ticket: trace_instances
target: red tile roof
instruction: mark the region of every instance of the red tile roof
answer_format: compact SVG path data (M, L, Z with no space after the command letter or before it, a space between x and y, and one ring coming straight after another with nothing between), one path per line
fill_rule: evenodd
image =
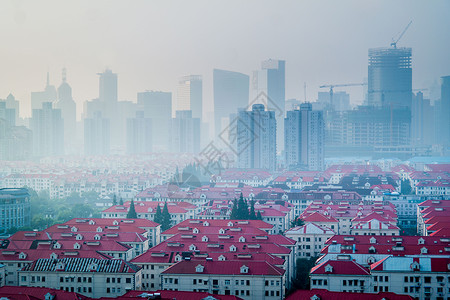
M318 275L319 274L337 274L343 275L366 276L370 276L369 270L353 261L335 260L329 260L320 264L315 266L311 269L310 274ZM332 268L331 272L327 272L326 269L330 265Z
M201 263L194 261L181 261L168 268L162 272L162 275L167 274L207 274L228 275L261 276L282 276L286 271L282 269L272 265L267 262L251 261L241 262L243 261L206 261ZM204 268L202 273L196 272L196 267L201 264ZM241 267L245 266L249 268L248 273L241 273Z
M321 289L314 289L310 290L298 290L293 293L285 298L285 300L313 299L315 295L319 300L358 300L362 299L369 300L412 300L415 299L408 295L401 295L389 292L381 292L376 294L368 293L361 293L339 292L332 292L327 290Z

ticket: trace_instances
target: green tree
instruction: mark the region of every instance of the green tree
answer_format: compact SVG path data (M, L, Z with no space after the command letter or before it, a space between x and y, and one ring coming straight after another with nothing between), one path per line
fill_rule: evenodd
M248 205L246 201L243 197L243 196L242 192L238 201L238 219L243 220L248 220L249 218L249 210Z
M250 202L250 210L249 219L252 220L256 220L257 216L255 211L254 202L252 199Z
M293 227L302 226L304 225L304 221L299 217L297 218L290 223L291 228Z
M412 190L411 185L409 180L402 180L401 183L401 194L406 195L407 195L411 194Z
M154 218L154 222L159 223L157 224L162 224L163 221L161 209L159 203L156 208L156 210Z
M120 199L119 204L122 205L124 204L122 197L120 197Z
M237 199L234 199L234 200L231 212L230 219L234 220L237 219L238 219L238 206Z
M129 210L127 214L127 218L130 219L135 219L137 218L137 214L135 210L134 202L133 198L132 201L131 201Z
M117 198L115 194L113 196L113 206L117 205Z
M166 201L162 211L162 219L161 228L163 232L171 227L171 216L168 210L167 203Z
M262 220L262 216L260 210L259 212L258 210L256 219L258 220Z
M293 290L300 289L305 290L309 290L310 288L309 272L314 265L317 258L313 257L314 258L305 259L307 258L301 258L297 259L297 266L296 270L295 277L292 282L292 288Z

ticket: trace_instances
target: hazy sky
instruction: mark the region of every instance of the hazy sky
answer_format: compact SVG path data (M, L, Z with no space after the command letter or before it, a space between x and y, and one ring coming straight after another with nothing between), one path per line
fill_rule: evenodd
M109 67L119 75L119 99L136 101L136 92L149 90L176 91L178 77L188 74L200 74L204 76L204 98L206 111L212 111L212 68L220 68L238 71L251 75L252 70L260 68L260 61L269 58L286 59L286 98L303 98L303 82L307 83L307 100L314 101L320 84L358 82L367 76L367 52L370 47L389 46L392 37L397 36L412 19L412 24L398 45L413 47L413 88L423 88L444 75L450 75L450 1L340 1L260 1L212 1L113 1L77 0L72 1L0 0L0 98L5 98L11 91L21 102L21 109L28 115L30 92L44 90L46 71L50 71L51 83L57 86L61 83L61 69L67 66L69 83L72 87L74 98L81 110L82 102L98 97L98 73ZM361 101L362 88L351 88L352 101Z

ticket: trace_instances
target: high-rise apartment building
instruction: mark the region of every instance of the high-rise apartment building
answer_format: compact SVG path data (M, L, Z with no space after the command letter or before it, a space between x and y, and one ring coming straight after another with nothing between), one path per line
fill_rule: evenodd
M32 109L32 117L30 121L30 128L33 133L33 143L34 155L39 157L41 156L64 155L64 124L61 113L61 109L54 109L51 102L44 102L41 109Z
M118 101L118 83L117 74L113 73L110 69L106 69L103 73L99 73L99 97L100 101L103 101L109 103L113 103Z
M31 106L32 110L35 109L41 109L44 102L53 102L57 100L57 94L55 86L51 85L50 82L49 74L47 71L47 79L46 86L44 91L36 92L32 92L31 95Z
M110 120L103 117L101 112L97 110L94 114L92 118L84 118L84 147L86 155L108 155L110 152Z
M128 118L126 127L127 133L127 153L131 154L138 153L145 153L152 152L152 121L150 118L146 118L143 111L138 111L135 118Z
M192 111L192 117L202 120L202 107L203 103L202 98L202 77L199 75L189 75L189 76L180 77L179 81L177 93L177 105L176 110L183 111L188 110Z
M412 52L411 48L399 48L394 47L390 48L379 48L369 49L368 84L368 106L397 107L403 106L411 108L412 94L412 77L411 56Z
M313 111L311 103L302 103L300 108L292 111L287 111L287 115L284 121L285 123L284 131L285 149L285 162L287 167L298 167L303 169L316 170L324 170L324 138L325 140L323 113L322 111Z
M110 139L111 145L115 147L121 147L125 145L125 124L122 122L115 122L118 118L119 113L118 108L118 78L117 74L112 72L110 69L106 69L103 73L98 73L99 77L99 101L101 104L102 108L101 112L103 117L110 120L110 130L111 134Z
M76 135L76 104L72 97L72 89L66 80L66 69L64 68L62 72L62 82L58 89L58 100L54 103L54 107L61 110L62 117L64 122L64 136L66 143L66 153L70 153L70 151L73 147Z
M251 111L239 111L237 125L237 138L238 168L255 168L272 170L276 170L276 129L277 125L274 111L266 111L264 105L260 104L254 104Z
M10 93L5 100L6 106L6 108L10 109L14 109L15 113L15 123L17 126L20 122L19 121L19 116L20 108L19 101L16 100L14 96Z
M223 131L228 127L230 123L229 116L240 108L247 109L249 101L249 76L241 73L230 71L215 69L213 71L214 106L215 134L216 137L220 136Z
M262 62L261 65L262 70L254 72L253 79L253 87L257 92L257 94L264 93L268 97L266 105L267 109L275 111L275 115L277 122L277 146L278 150L282 150L284 146L283 136L284 136L285 98L285 61L281 60L274 60L270 59Z
M147 91L145 92L141 92L137 94L138 109L144 111L144 117L152 119L152 146L154 150L163 151L169 151L170 137L169 138L172 115L172 93L168 92L154 91Z
M176 111L176 118L172 119L171 128L171 151L175 152L196 153L200 151L200 118L193 118L193 113L189 109L184 111Z
M437 131L439 132L443 142L440 142L448 148L450 145L450 87L450 76L445 76L441 78L441 93L440 110L440 114L438 127L439 127Z

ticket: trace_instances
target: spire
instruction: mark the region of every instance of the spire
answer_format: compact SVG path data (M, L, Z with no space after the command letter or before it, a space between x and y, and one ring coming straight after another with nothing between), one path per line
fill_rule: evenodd
M67 73L65 66L62 70L62 81L65 82L66 82L66 71Z
M47 72L47 86L51 85L50 84L49 77L49 72Z

